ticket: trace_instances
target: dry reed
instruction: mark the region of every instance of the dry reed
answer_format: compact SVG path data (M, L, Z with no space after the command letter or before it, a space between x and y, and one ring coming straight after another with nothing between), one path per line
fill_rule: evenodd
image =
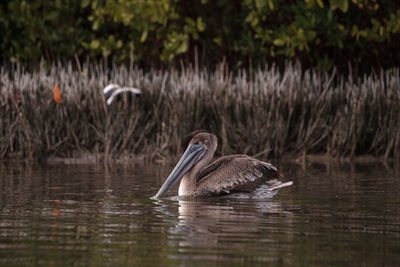
M219 135L221 154L244 153L262 158L282 155L286 153L301 155L320 153L338 157L352 157L363 154L370 154L387 158L400 157L400 78L398 69L356 79L351 76L344 78L332 73L322 73L310 70L304 71L297 66L289 65L282 73L273 67L256 70L251 76L245 71L230 73L223 64L213 72L188 69L168 72L154 71L145 72L137 68L129 69L123 66L115 66L108 70L102 64L82 66L82 72L76 71L71 64L57 64L49 70L42 66L37 73L28 73L17 66L0 68L0 158L44 159L51 155L70 157L77 151L97 154L105 161L126 155L139 154L155 157L179 153L185 142L185 135L197 129L203 129ZM102 88L110 82L140 88L144 93L136 98L127 94L109 107L105 103ZM55 104L51 90L56 83L62 94L61 103Z

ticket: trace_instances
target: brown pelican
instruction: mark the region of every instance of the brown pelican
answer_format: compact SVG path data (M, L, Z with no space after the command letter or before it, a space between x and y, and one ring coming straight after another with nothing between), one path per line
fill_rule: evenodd
M282 183L276 179L282 176L272 164L261 161L246 155L231 155L222 157L208 165L217 147L217 139L215 135L208 133L199 133L194 136L190 142L186 150L179 161L157 193L153 198L157 199L165 194L178 180L182 179L179 188L179 196L200 196L225 194L233 192L252 192L261 185L266 184L269 191L275 191L283 187L291 185L292 182Z

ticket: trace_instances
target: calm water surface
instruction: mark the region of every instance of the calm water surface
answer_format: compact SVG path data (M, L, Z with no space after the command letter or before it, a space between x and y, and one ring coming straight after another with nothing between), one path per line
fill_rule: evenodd
M195 265L212 266L225 264L246 265L264 264L306 266L400 266L400 175L397 168L380 164L352 165L310 165L305 169L297 165L276 162L287 178L294 181L293 187L283 189L271 199L245 195L239 195L221 198L181 199L173 198L178 189L173 190L168 198L157 201L148 199L155 194L172 167L155 165L115 166L107 170L103 167L54 165L50 166L32 166L0 165L0 265L28 265L107 266L130 265L140 266L151 265Z

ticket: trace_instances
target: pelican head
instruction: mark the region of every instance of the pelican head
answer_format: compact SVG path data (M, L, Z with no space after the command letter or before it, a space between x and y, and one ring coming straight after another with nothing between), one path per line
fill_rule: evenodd
M190 177L192 181L190 181L195 183L196 179L195 175L204 167L205 167L212 158L217 146L217 139L215 135L207 133L198 133L193 137L188 146L186 150L164 183L161 187L158 192L153 198L156 199L163 196L170 188L174 186L177 181L178 181L187 174L194 173Z

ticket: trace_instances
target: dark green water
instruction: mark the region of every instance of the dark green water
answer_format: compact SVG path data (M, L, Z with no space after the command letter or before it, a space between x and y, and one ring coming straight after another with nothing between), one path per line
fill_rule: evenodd
M271 199L249 198L245 196L235 196L224 198L191 199L179 200L172 198L156 201L149 199L156 192L172 167L153 165L131 167L115 166L108 170L93 166L28 166L0 165L0 265L23 265L110 266L199 265L204 266L227 265L262 265L269 264L287 266L400 266L400 176L398 169L380 164L352 165L310 165L304 170L299 166L280 163L279 167L286 177L295 182L292 187L283 189ZM176 188L170 195L176 194Z

